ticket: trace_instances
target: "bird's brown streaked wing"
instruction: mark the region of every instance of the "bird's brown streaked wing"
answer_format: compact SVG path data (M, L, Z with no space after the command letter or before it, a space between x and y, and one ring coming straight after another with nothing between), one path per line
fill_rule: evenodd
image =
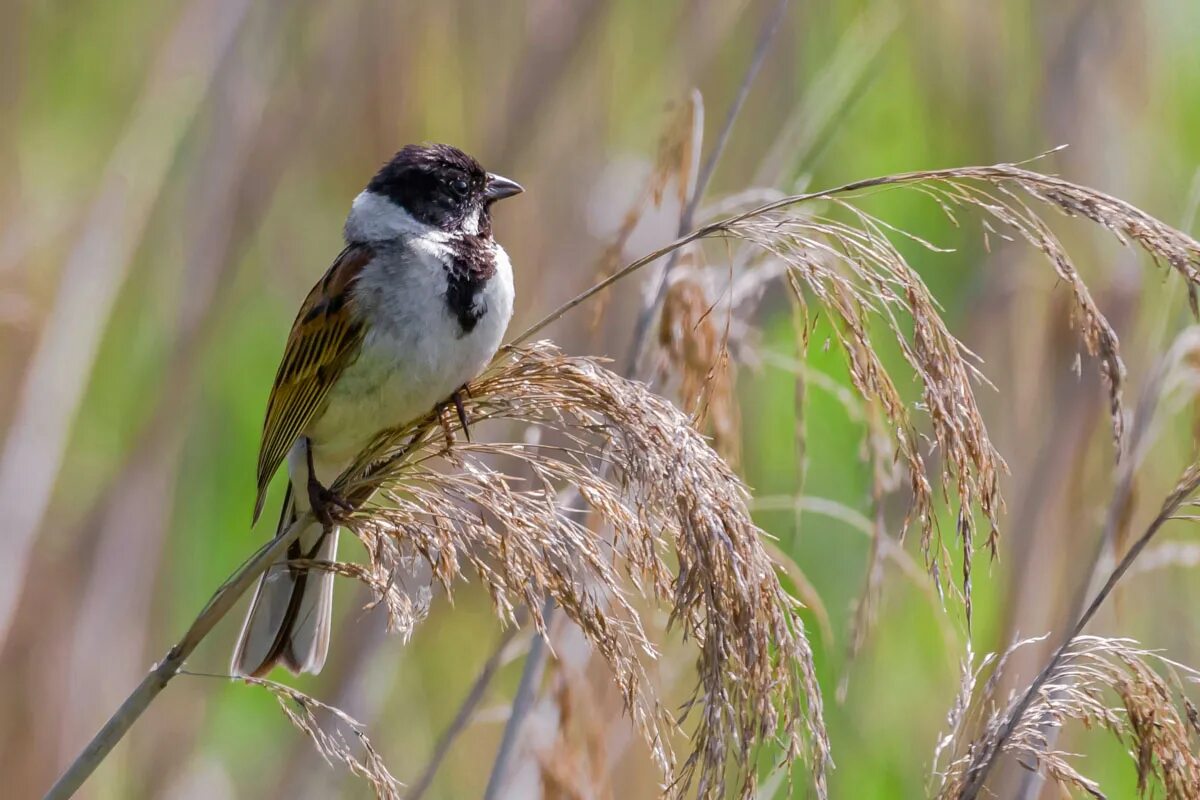
M293 324L268 402L257 469L257 493L254 520L258 520L270 480L297 439L320 407L329 390L344 368L357 356L363 335L362 326L355 312L351 290L362 269L375 255L366 245L351 245L344 250L319 282L310 291Z

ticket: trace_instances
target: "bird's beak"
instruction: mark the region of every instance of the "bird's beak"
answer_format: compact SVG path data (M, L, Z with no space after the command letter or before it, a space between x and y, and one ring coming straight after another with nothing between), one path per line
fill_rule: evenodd
M514 181L505 177L489 173L487 177L488 181L484 194L488 201L492 202L516 195L522 193L524 190L522 186Z

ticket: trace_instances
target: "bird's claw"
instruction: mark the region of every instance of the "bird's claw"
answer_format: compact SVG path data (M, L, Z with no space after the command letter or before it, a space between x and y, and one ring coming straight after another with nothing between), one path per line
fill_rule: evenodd
M468 417L463 401L463 395L471 396L467 387L465 384L451 395L451 399L454 404L463 431L469 443L471 439Z
M463 395L471 396L465 384L453 392L446 402L442 404L438 417L444 433L448 450L454 443L453 432L445 415L446 410L453 405L463 432L468 442L472 441L471 437L468 417L463 400Z
M325 487L314 478L310 478L308 485L309 502L314 516L326 527L333 527L348 514L354 511L354 506L343 496Z

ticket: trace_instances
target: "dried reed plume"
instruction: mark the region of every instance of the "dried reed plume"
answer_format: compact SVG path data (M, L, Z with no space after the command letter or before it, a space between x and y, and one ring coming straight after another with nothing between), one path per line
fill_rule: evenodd
M1062 755L1053 751L1054 736L1067 718L1090 723L1100 721L1122 736L1126 733L1108 716L1097 716L1103 707L1095 697L1097 681L1113 686L1121 695L1129 716L1127 724L1136 744L1140 786L1144 791L1146 777L1157 770L1168 789L1186 785L1194 788L1170 797L1194 797L1200 784L1189 783L1199 775L1194 759L1180 766L1179 736L1171 731L1153 731L1150 721L1160 718L1170 720L1166 707L1171 699L1151 680L1151 670L1132 667L1126 662L1141 657L1122 640L1086 638L1082 632L1125 573L1167 522L1178 517L1179 508L1190 502L1200 485L1200 463L1189 466L1165 499L1158 514L1125 553L1040 672L1023 691L1013 696L1002 710L992 708L977 712L976 724L963 724L976 678L967 666L959 700L950 716L951 735L938 746L938 755L944 751L956 754L944 777L942 797L972 800L983 790L989 772L1003 752L1032 756L1050 776L1085 789L1099 797L1099 789L1070 768ZM1136 680L1099 671L1093 663L1098 656L1108 657L1116 654L1128 670L1137 673ZM991 705L994 683L1004 666L1001 658L977 707ZM1194 726L1196 714L1184 698L1186 719ZM1161 658L1158 659L1195 677L1200 674ZM971 729L979 730L967 744L962 744ZM1146 699L1158 697L1157 706Z
M263 687L275 697L284 713L296 728L310 738L325 761L331 765L335 762L343 764L354 774L366 780L380 800L400 800L400 785L388 770L381 757L365 733L362 724L344 712L283 684L259 678L242 678L246 683ZM365 754L361 760L342 731L342 727L347 728ZM333 719L333 724L322 724L317 712L322 712Z
M1200 797L1200 758L1197 754L1200 731L1196 709L1181 691L1181 678L1196 681L1200 674L1128 639L1080 635L1073 640L1000 749L1029 769L1042 771L1066 789L1076 789L1098 798L1104 798L1099 785L1078 770L1070 754L1054 749L1046 734L1072 722L1111 732L1127 746L1137 766L1139 796L1150 796L1156 781L1171 799ZM967 787L972 762L981 750L995 745L1007 714L994 703L995 680L1011 653L1041 638L1024 640L1011 646L999 659L988 655L979 666L965 664L959 698L949 717L949 733L938 742L934 769L939 782L936 790L938 798L959 798ZM978 697L974 697L975 685L989 669L992 676ZM978 725L983 731L974 740L966 741L962 732ZM1011 696L1006 708L1011 709L1018 699Z
M809 331L809 304L814 302L836 321L835 332L847 355L852 383L867 402L869 414L881 413L887 424L874 429L894 439L895 458L906 467L912 505L900 535L915 521L921 528L923 552L936 578L949 561L934 515L934 487L957 505L956 534L963 551L962 591L970 624L970 585L976 514L981 514L989 525L988 550L995 557L1001 501L998 480L1007 467L989 437L975 397L975 385L985 381L969 351L950 332L930 291L888 234L899 235L936 252L935 245L893 227L862 209L858 203L864 189L905 185L930 196L957 224L956 209L967 206L984 212L984 235L1023 239L1041 251L1073 293L1076 323L1085 349L1098 360L1108 392L1113 434L1120 453L1124 446L1123 365L1115 332L1097 307L1063 246L1033 206L1035 200L1071 215L1081 215L1112 231L1121 242L1141 245L1157 263L1165 263L1182 274L1193 297L1200 274L1200 244L1183 233L1106 194L1014 165L1000 165L909 173L854 183L835 189L781 199L701 229L695 237L720 237L744 241L788 266L788 278L798 301L803 333ZM922 435L874 340L881 330L896 343L921 387L920 408L928 418L930 446L922 447ZM828 215L801 216L796 205L827 200ZM876 496L886 489L892 473L876 462ZM859 607L868 606L874 581L870 581ZM940 460L936 469L928 463L935 452Z
M755 794L756 752L765 742L778 741L791 759L808 754L818 792L823 796L829 751L811 654L796 602L783 591L747 509L748 491L677 407L590 359L566 357L547 342L513 349L472 385L467 411L475 426L501 419L533 427L523 443L448 442L445 431L426 420L384 436L359 463L369 476L340 486L351 497L375 491L377 499L345 521L366 543L372 564L357 574L367 579L396 628L409 629L414 621L398 601L390 577L414 554L428 561L434 577L449 594L467 571L483 583L502 622L511 622L517 606L527 606L540 630L542 602L549 596L576 623L612 670L626 706L664 774L671 795L720 796L730 783L740 786L743 798ZM643 666L655 653L629 591L671 605L670 621L698 646L698 685L677 720L662 706ZM558 495L567 487L576 490L584 506L611 531L611 540L595 535L581 509L563 508ZM679 766L668 741L676 726L688 728L694 752Z

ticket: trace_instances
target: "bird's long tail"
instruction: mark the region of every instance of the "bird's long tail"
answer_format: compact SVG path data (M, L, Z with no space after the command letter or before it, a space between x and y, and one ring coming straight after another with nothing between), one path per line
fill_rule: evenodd
M271 565L260 579L235 649L231 670L236 675L262 677L279 663L294 673L318 673L324 665L328 649L332 613L333 573L325 570L311 570L290 566L288 561L305 559L333 562L336 558L338 531L336 527L326 534L320 522L308 522L283 559ZM279 534L298 522L290 485L278 529Z

